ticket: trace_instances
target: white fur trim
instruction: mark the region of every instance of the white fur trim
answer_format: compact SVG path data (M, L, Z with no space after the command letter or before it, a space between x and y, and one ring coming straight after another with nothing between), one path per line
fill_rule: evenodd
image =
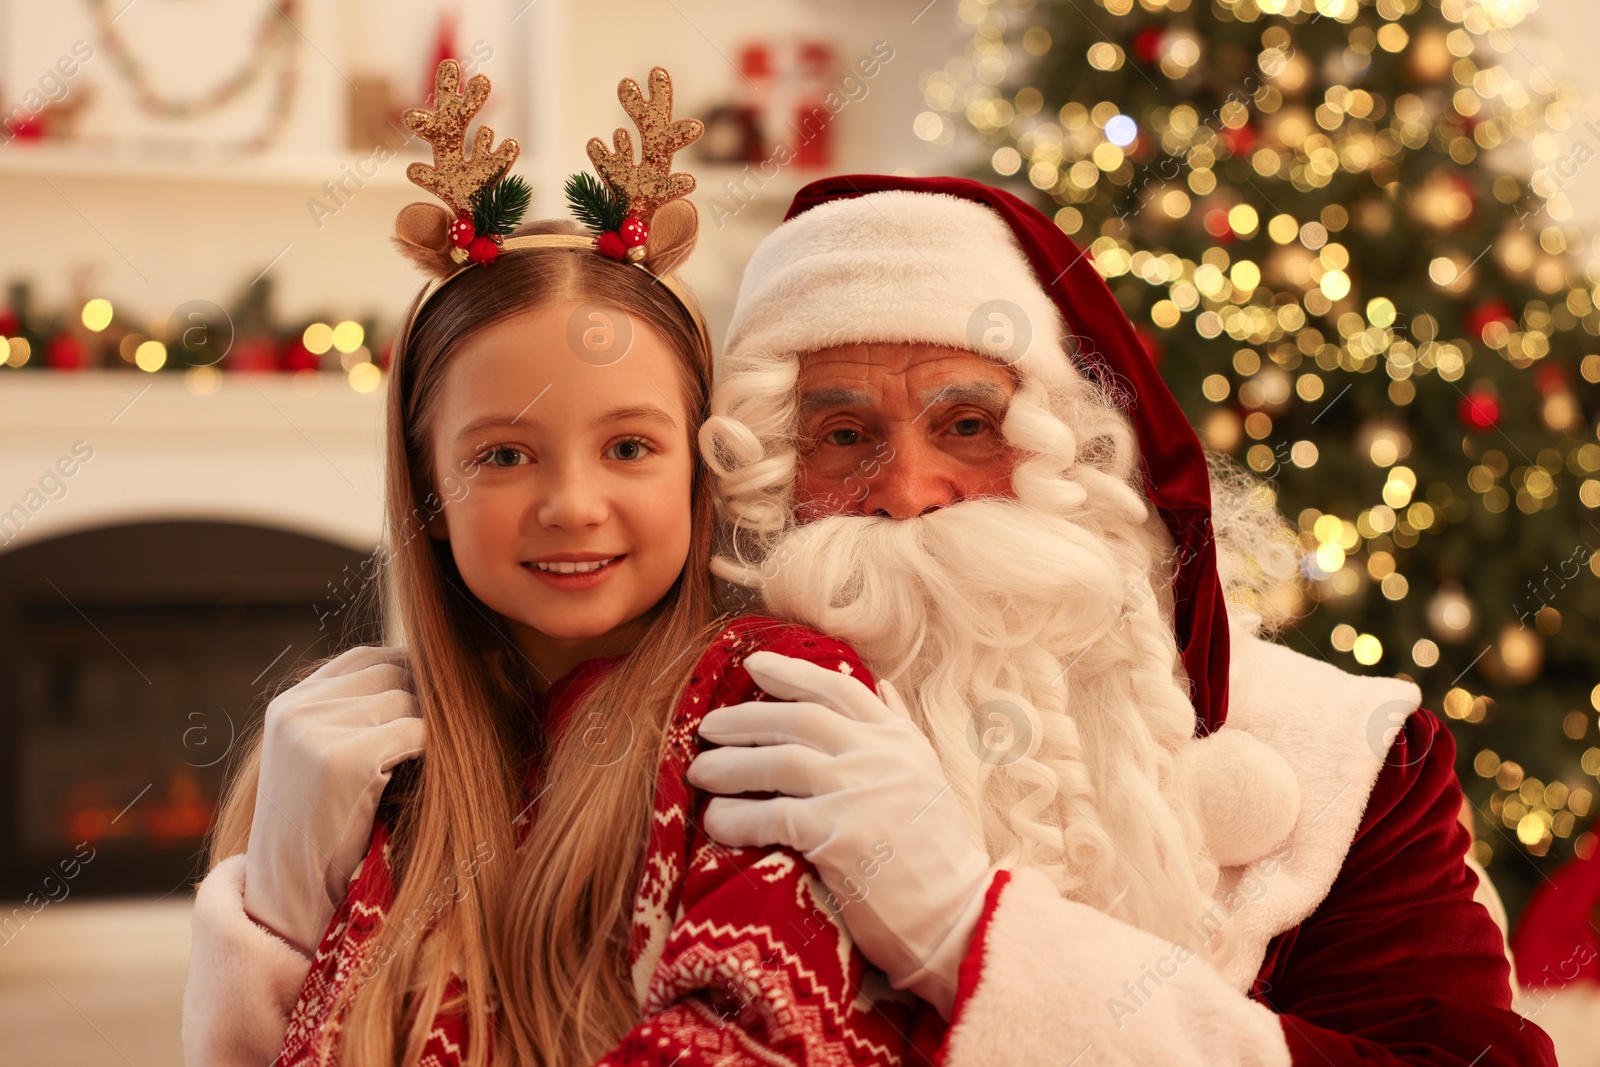
M1420 707L1421 692L1416 684L1398 679L1352 675L1329 663L1232 628L1228 727L1246 731L1285 758L1297 781L1300 801L1295 825L1281 849L1246 866L1224 869L1217 897L1245 898L1229 923L1239 939L1238 950L1223 970L1236 988L1247 991L1260 969L1270 940L1307 919L1323 901L1341 869L1388 751L1404 721Z
M310 959L251 920L243 905L245 854L225 859L199 884L192 924L192 946L183 1003L182 1040L187 1067L212 1067L216 1065L259 1067L274 1062L282 1046L298 993L310 969Z
M1192 955L1179 959L1173 945L1078 902L1063 900L1046 877L1033 869L1021 869L1004 888L985 935L984 980L964 1006L947 1038L943 1063L956 1067L1083 1064L1179 1067L1290 1067L1291 1058L1277 1014L1241 995L1204 960ZM1151 961L1152 969L1142 973L1135 961ZM1144 980L1143 992L1128 983Z
M1206 845L1213 856L1222 867L1241 866L1266 856L1293 829L1299 809L1299 786L1292 769L1284 758L1243 729L1226 727L1188 744L1182 756L1190 764Z
M1390 744L1421 699L1417 686L1402 680L1353 676L1332 665L1255 637L1236 627L1232 634L1228 728L1247 732L1282 757L1295 776L1299 797L1293 829L1272 853L1248 865L1224 869L1211 928L1226 926L1234 937L1234 953L1220 969L1187 952L1203 939L1196 936L1186 950L1055 893L1047 879L1033 870L1019 870L1002 892L987 927L981 978L950 1033L946 1063L954 1067L994 1064L1069 1063L1089 1044L1095 1064L1289 1064L1289 1053L1275 1014L1244 996L1258 974L1271 938L1307 919L1327 895L1346 857Z
M1004 219L983 205L948 194L886 191L820 205L785 223L760 244L745 270L722 363L725 378L736 374L746 360L792 356L838 345L879 342L921 342L974 350L1015 366L1026 376L1042 374L1055 381L1074 373L1062 349L1063 321Z

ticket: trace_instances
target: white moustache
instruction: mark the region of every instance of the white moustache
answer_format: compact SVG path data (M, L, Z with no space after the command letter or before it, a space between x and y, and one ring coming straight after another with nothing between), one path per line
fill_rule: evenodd
M836 515L795 529L775 546L763 569L763 594L768 610L846 639L895 678L924 647L929 623L984 647L1005 648L1039 643L1063 655L1088 645L1116 625L1130 597L1113 544L1097 530L1017 501L991 498L953 505L911 520Z

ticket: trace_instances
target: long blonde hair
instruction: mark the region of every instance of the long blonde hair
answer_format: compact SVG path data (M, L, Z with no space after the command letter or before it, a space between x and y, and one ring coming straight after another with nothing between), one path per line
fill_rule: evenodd
M712 491L698 462L692 481L690 553L678 581L657 606L643 636L619 666L593 686L565 721L573 727L550 737L531 710L528 671L502 622L464 585L447 544L426 535L427 524L442 506L429 448L430 421L450 359L475 332L505 318L575 298L622 308L656 333L678 357L691 436L706 414L712 356L686 309L646 271L578 249L519 249L504 253L492 267L465 271L426 303L407 337L396 342L388 398L386 507L394 591L409 649L418 705L428 726L428 751L399 792L391 850L398 885L386 921L366 950L366 965L334 1006L344 1013L336 1056L350 1067L416 1062L439 1010L466 1012L468 1064L483 1065L492 1048L498 1062L562 1065L593 1062L637 1022L639 1013L628 965L632 897L648 840L654 791L666 724L716 620L709 568L713 522ZM259 752L245 754L213 835L213 863L246 848L259 770ZM632 743L608 766L593 758L581 727L597 714L631 732ZM539 814L520 850L513 829L529 764L538 767ZM525 226L519 233L581 232L567 222ZM428 936L412 936L411 917L431 915ZM452 973L462 982L462 996L446 995Z

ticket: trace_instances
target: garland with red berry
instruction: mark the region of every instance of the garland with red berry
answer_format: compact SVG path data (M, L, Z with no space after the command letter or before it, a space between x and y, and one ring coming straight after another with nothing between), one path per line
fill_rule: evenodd
M461 214L448 227L447 236L452 249L452 257L458 262L493 263L498 256L503 239L514 232L531 203L531 190L522 178L512 175L482 189L472 197L472 215Z
M571 175L565 187L568 203L576 219L595 234L596 251L612 259L635 261L642 259L649 236L648 223L630 211L628 198L586 172Z

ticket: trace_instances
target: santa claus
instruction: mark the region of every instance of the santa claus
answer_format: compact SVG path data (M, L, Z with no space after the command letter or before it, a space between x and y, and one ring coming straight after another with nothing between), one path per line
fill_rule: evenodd
M844 675L763 652L749 658L750 673L784 703L750 703L709 712L689 781L714 793L781 792L712 800L706 829L729 846L789 844L816 864L859 948L900 987L915 990L953 1019L949 1064L1554 1064L1546 1035L1514 1012L1502 940L1467 868L1451 739L1408 680L1358 677L1264 638L1287 606L1276 593L1294 574L1296 552L1265 488L1218 474L1091 262L1050 221L1011 195L965 180L848 176L810 184L749 263L701 450L718 476L729 537L717 571L758 598L761 609L847 639L885 685L877 696Z

